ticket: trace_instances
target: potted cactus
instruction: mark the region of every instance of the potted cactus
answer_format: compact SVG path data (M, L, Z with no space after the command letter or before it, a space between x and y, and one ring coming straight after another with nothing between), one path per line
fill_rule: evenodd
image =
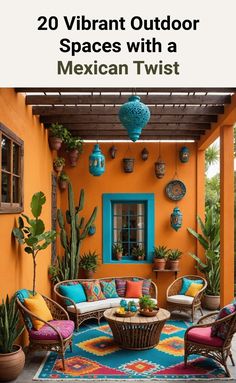
M53 162L54 170L59 173L63 170L63 168L65 165L65 158L61 157L56 157L58 158L55 158Z
M98 265L98 255L95 251L93 252L89 251L88 253L85 253L81 256L79 264L80 268L84 270L85 276L86 278L91 279L93 278Z
M19 324L19 313L16 304L15 296L11 299L7 296L5 302L3 299L0 308L0 381L4 382L16 379L22 370L24 366L25 362L25 355L20 345L15 344L16 339L20 336L24 329L24 326Z
M165 269L166 261L169 251L166 246L157 246L159 247L154 247L154 253L153 264L153 268L156 270L163 270Z
M58 180L60 189L63 190L67 189L68 184L70 180L68 175L64 172L63 171L60 175Z
M73 167L75 167L80 154L82 153L83 145L83 141L79 138L81 137L69 137L66 141L66 149L68 152L68 153L70 164Z
M122 244L121 242L117 242L113 244L113 254L114 254L116 259L119 260L121 260L123 255L123 249Z
M142 260L144 260L145 256L145 250L140 246L135 247L133 248L131 254L132 252L132 256L135 257L133 258L139 261Z
M181 258L182 252L178 249L173 249L169 251L168 257L169 269L175 271L177 271L179 267L179 259Z
M67 129L62 126L64 125L62 125L57 122L56 123L52 123L49 129L49 135L48 139L51 150L56 150L58 151L61 147L62 142L68 140L70 136L70 134Z

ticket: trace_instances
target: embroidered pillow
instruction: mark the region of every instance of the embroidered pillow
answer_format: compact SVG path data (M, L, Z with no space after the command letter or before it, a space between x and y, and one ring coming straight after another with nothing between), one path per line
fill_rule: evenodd
M202 284L192 283L188 289L185 294L186 296L195 297L197 294L202 288Z
M69 285L60 285L59 287L59 291L62 295L71 299L76 303L85 302L87 301L87 298L84 289L82 285L78 283L79 284ZM68 306L72 304L69 300L66 300L66 305Z
M106 298L117 298L120 296L117 293L116 289L116 285L115 280L109 281L105 281L101 280L100 283L102 290L103 293Z
M129 281L128 279L126 286L126 292L125 297L128 298L140 298L142 295L142 291L143 281Z
M85 290L86 295L87 297L87 301L89 302L106 299L103 293L102 292L100 284L98 280L95 281L93 281L83 282L82 284Z
M211 336L217 336L223 339L226 339L229 327L229 323L228 322L217 325L213 325L211 331ZM236 305L234 304L230 304L228 305L223 307L219 312L216 318L216 320L221 319L235 312L236 310Z
M44 299L41 295L37 293L37 294L30 297L31 298L26 298L24 299L24 303L27 309L29 310L35 315L47 322L48 321L53 320L53 318L49 309ZM33 317L31 317L32 323L33 323L33 327L37 330L44 326L45 323L38 319Z
M121 279L117 279L115 281L116 283L116 287L117 293L119 297L125 297L126 285L126 280Z
M187 291L191 285L191 284L195 283L193 284L203 284L203 281L201 280L192 280L187 278L183 278L182 283L182 287L179 293L179 295L185 295Z
M145 295L150 295L150 289L151 283L151 279L145 279L141 281L143 281L142 292L143 297ZM133 281L140 281L140 279L138 278L133 278Z

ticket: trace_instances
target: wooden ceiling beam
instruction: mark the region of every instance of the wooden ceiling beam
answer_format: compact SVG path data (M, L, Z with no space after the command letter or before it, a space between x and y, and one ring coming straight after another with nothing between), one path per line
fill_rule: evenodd
M179 135L190 136L201 135L205 134L205 130L193 130L189 131L188 129L184 130L165 130L167 129L161 130L163 129L156 130L152 129L148 130L145 129L145 132L142 133L143 136L158 135L160 136L165 135L171 135L169 136ZM99 137L100 135L104 135L112 137L114 137L114 132L109 130L89 131L83 128L84 129L76 130L72 130L71 132L73 136L84 136L88 137L90 136ZM123 137L128 137L127 133L128 132L121 129L115 131L115 136L120 135L125 136Z
M201 124L196 123L186 124L173 124L159 123L155 125L153 124L148 124L144 129L144 131L149 130L156 130L154 131L163 130L169 131L182 130L206 130L210 129L210 124ZM68 123L63 125L70 131L78 131L81 129L85 129L85 131L91 131L91 130L95 132L98 131L106 130L111 132L115 135L117 130L119 130L123 129L125 133L125 128L123 128L121 124L98 124L94 123L88 124L78 124L80 123L74 124ZM44 127L49 128L49 124Z
M31 95L25 97L27 105L48 105L85 104L89 105L98 104L109 104L111 105L127 103L128 97L123 95L79 95ZM143 95L141 99L145 104L162 104L160 105L169 104L225 104L230 103L231 99L231 95L150 95Z
M79 87L73 88L74 87L66 88L60 88L53 87L49 88L15 88L16 92L27 93L27 92L32 93L40 93L40 92L44 93L51 92L70 93L81 92L81 93L86 92L92 93L93 92L109 93L116 92L118 93L123 92L131 93L135 92L143 92L141 93L150 92L154 92L159 93L166 92L170 93L171 92L200 93L198 92L225 93L232 93L236 92L236 88L209 87L207 88L176 88L162 87L158 88L154 87L142 88L144 87L134 88L119 88L115 87L107 88L88 88L84 87L78 88Z
M151 135L141 135L140 138L142 140L198 140L200 139L200 135L181 135L175 134L177 135L171 135L167 133L168 134L162 135L155 134ZM114 138L114 136L105 135L101 134L99 136L95 135L91 135L89 136L85 135L81 135L82 140L127 140L130 138L126 135L117 134Z
M34 115L48 116L67 115L88 115L90 116L99 114L106 115L118 115L120 107L118 106L88 106L83 105L81 106L33 106L32 109ZM224 113L224 106L174 106L176 107L170 105L166 106L150 106L151 115L180 115L182 114L187 115L215 115Z

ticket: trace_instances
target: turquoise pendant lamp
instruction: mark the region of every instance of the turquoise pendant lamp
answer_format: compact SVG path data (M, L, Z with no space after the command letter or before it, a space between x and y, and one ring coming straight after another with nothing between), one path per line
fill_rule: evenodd
M95 144L94 147L93 152L90 154L89 159L89 172L94 176L98 176L102 175L105 171L105 157L102 153L100 149L99 144Z

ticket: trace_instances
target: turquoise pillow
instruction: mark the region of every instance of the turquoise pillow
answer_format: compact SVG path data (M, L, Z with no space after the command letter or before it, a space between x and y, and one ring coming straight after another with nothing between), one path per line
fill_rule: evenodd
M100 283L102 290L103 293L106 298L117 298L120 296L117 294L115 280L113 280L109 282L104 281L100 281Z
M85 302L87 301L87 299L83 286L80 284L76 284L72 285L61 285L59 286L59 290L62 295L71 299L76 303ZM68 306L72 304L71 303L70 301L66 301L66 305Z
M182 285L182 287L179 293L181 295L185 295L190 286L194 283L195 284L203 284L203 281L201 280L191 280L187 278L183 278Z
M21 289L16 292L16 296L23 305L24 305L24 302L25 298L29 298L32 293L32 292L26 289ZM24 316L25 321L28 328L31 329L32 329L33 325L30 316L25 313Z

